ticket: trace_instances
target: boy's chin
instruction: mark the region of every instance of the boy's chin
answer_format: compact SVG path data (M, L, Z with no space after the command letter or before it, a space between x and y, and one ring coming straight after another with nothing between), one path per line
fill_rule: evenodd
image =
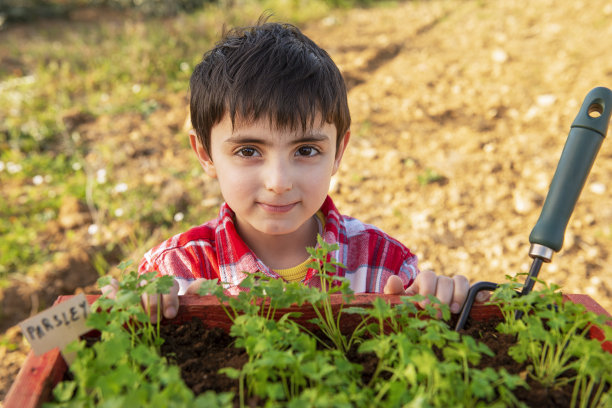
M295 226L297 225L268 225L260 225L259 228L255 228L260 234L271 237L288 237L294 234L299 234L301 225Z
M296 230L294 229L271 228L270 228L264 228L257 230L263 235L269 236L272 237L282 237L290 235L296 232Z

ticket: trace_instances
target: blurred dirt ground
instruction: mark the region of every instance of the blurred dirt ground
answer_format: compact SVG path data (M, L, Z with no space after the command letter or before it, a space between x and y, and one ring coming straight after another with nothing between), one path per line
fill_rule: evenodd
M504 281L507 274L526 273L530 265L528 236L537 219L572 122L586 94L596 86L612 87L612 1L600 0L563 2L548 0L465 1L464 0L405 2L393 7L337 13L301 28L332 55L346 77L353 120L352 138L331 192L340 211L378 226L406 244L420 257L422 269L429 268L446 275L463 274L473 280ZM612 147L605 141L568 227L563 248L541 271L540 279L561 285L565 293L586 293L612 312L612 186ZM181 199L182 184L174 182L165 169L197 168L196 162L184 159L190 153L184 140L171 136L184 125L187 93L169 96L148 123L140 123L136 116L102 117L92 121L75 119L75 128L95 146L99 139L112 149L132 149L113 166L146 182L158 183L171 193L160 196L158 202ZM92 264L91 246L69 250L35 282L23 278L1 292L0 299L11 320L4 321L6 344L0 346L0 399L5 395L28 350L14 326L40 304L52 301L57 295L92 290L97 276ZM67 229L76 237L84 233L86 210L69 201L51 239L60 240ZM212 208L221 202L213 182L197 174L197 185ZM116 225L117 235L104 238L108 240L131 234L129 224ZM152 244L165 238L152 233ZM86 159L97 160L94 153Z

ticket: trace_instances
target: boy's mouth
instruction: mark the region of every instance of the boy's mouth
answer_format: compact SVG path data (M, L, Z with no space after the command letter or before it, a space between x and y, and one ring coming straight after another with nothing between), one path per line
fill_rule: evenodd
M261 203L260 201L259 205L264 211L274 213L284 213L288 212L297 205L297 203L283 204L273 204Z

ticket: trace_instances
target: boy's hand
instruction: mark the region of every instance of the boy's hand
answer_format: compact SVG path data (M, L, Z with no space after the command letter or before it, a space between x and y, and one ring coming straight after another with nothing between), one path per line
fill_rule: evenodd
M179 305L179 298L178 300L179 285L177 281L173 279L173 285L168 294L156 295L142 295L142 302L145 309L148 313L152 323L157 323L157 311L158 303L161 298L161 306L162 316L167 319L171 319L177 316Z
M174 280L173 285L168 294L158 295L142 295L142 303L144 308L148 313L152 323L157 323L157 306L161 296L161 307L163 317L169 319L176 317L179 306L178 294L179 288L178 282ZM110 284L101 288L102 293L106 295L109 298L114 299L118 288L118 281L113 278Z
M410 296L418 294L426 296L432 294L444 304L449 305L451 313L459 313L467 297L467 294L470 286L467 278L461 275L457 275L452 278L445 276L438 276L432 271L423 271L417 275L414 283L405 290L403 284L400 278L395 275L390 276L383 290L385 294L405 295ZM488 292L480 292L476 297L476 302L482 302L488 299ZM419 306L423 307L430 302L426 298L423 302L419 302Z
M202 283L206 281L206 279L200 278L198 278L191 282L187 288L185 294L198 294L198 291Z

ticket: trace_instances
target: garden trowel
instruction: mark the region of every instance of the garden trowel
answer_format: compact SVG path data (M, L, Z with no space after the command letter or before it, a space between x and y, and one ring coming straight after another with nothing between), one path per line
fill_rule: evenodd
M527 278L519 295L525 295L531 291L543 263L551 262L553 254L562 248L566 228L570 218L607 131L612 111L612 90L602 87L598 87L591 90L586 96L579 112L571 126L569 134L554 175L539 218L529 237L530 245L529 255L533 260ZM455 329L460 331L465 325L477 293L483 290L494 291L499 285L495 283L481 281L471 286Z

